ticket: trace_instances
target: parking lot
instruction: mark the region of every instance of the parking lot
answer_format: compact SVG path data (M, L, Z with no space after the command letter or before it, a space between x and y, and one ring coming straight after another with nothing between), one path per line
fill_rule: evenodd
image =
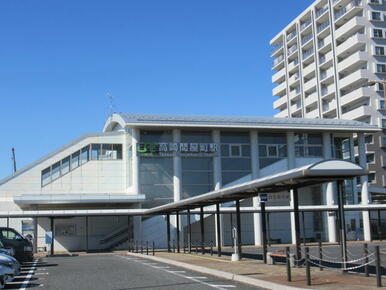
M257 289L249 286L190 271L160 263L130 257L123 254L87 254L89 255L45 257L30 263L24 265L20 276L16 277L14 281L6 285L5 289L93 289L181 289Z

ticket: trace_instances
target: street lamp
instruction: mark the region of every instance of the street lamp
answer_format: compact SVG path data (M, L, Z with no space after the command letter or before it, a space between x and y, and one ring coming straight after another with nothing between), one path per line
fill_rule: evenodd
M369 81L367 85L369 86L373 86L377 84L381 84L383 88L384 97L384 101L386 105L386 80L377 80L375 81Z

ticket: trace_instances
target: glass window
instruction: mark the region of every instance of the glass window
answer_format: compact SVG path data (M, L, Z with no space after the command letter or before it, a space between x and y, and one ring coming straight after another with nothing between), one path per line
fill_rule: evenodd
M168 142L172 142L172 132L171 130L157 131L153 131L141 130L140 135L140 142L157 143Z
M213 158L208 158L204 157L194 158L187 157L182 159L182 197L186 198L194 196L208 192L213 190Z
M382 119L382 128L386 128L386 119Z
M375 49L375 55L381 55L381 56L385 55L384 48L385 47L380 46L376 46Z
M91 147L91 160L98 160L100 156L101 146L101 144L92 144Z
M113 158L112 144L102 144L101 147L101 153L99 157L99 160L112 160Z
M211 143L212 141L212 135L211 131L181 131L181 142L192 143Z
M381 13L377 11L373 11L371 14L372 16L372 20L380 21L382 20Z
M323 135L319 134L295 133L295 156L298 157L322 157L323 155L323 151L322 147L323 147L322 136Z
M231 156L234 157L240 157L241 155L241 145L236 145L232 144L231 146L230 144L231 152Z
M81 154L80 158L81 164L83 164L89 161L90 159L90 146L88 145L84 147L81 150ZM100 145L99 143L98 145Z
M383 38L383 33L382 29L373 29L373 36L376 38Z
M113 144L113 159L120 160L122 159L122 144Z
M373 135L366 135L365 138L365 143L368 144L372 144L373 142Z
M60 177L60 161L52 165L52 170L51 172L52 180L54 180Z
M51 167L49 167L45 169L42 172L42 178L41 183L42 181L42 186L44 186L49 183L50 183L51 179Z
M386 147L386 137L383 137L383 145L382 143L383 147Z
M10 230L2 230L1 233L4 238L9 239L15 239L18 237L16 236L20 236L15 232Z
M74 153L71 156L71 170L72 170L78 167L80 163L79 160L80 162L80 151L78 151Z
M377 64L376 67L376 72L379 73L386 73L386 65L384 64Z
M384 100L380 100L380 109L385 109L385 101Z
M70 170L70 156L69 156L65 158L61 161L61 174L63 175L69 172Z
M259 147L259 162L260 168L264 168L281 160L282 159L287 157L287 139L285 134L281 133L259 133L258 137Z
M335 137L333 138L334 146L334 158L339 159L347 160L351 160L351 153L350 138L346 137Z

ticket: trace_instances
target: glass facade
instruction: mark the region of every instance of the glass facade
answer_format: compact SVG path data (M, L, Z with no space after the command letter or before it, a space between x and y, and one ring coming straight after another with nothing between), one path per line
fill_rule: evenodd
M286 134L282 133L258 133L259 153L259 161L260 169L264 168L285 158L287 158L287 141Z
M173 191L173 157L164 157L140 156L139 176L140 192L146 195L146 201L142 204L143 208L149 208L172 202L174 194ZM153 131L141 130L140 135L140 142L148 143L152 144L153 143L172 142L172 131L168 130L158 131Z
M181 157L182 177L182 188L181 199L183 199L194 196L202 194L213 190L214 185L213 178L213 157L198 157L193 156L189 157ZM181 142L190 143L212 143L212 131L181 131Z
M295 156L298 157L323 157L323 141L322 136L321 134L301 133L295 133L294 137L295 139Z
M231 132L221 132L221 156L222 178L222 182L223 186L235 181L247 175L251 174L251 158L250 137L248 132L243 133Z

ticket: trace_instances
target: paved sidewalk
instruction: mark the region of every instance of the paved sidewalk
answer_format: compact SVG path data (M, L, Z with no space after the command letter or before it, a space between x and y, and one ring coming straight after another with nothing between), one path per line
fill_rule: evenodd
M251 259L244 259L238 262L231 262L229 256L218 257L216 256L196 254L181 254L162 252L156 252L155 258L162 258L167 263L177 263L181 266L189 269L214 275L216 271L221 271L218 274L225 278L223 273L228 274L228 279L232 279L249 284L257 286L264 287L264 281L271 282L277 284L265 284L265 288L274 289L289 289L285 286L293 287L319 289L334 289L338 288L343 289L377 289L375 276L367 277L361 274L348 273L344 274L339 270L325 270L321 271L317 268L311 268L312 286L306 287L306 281L305 268L292 268L292 282L287 282L286 265L266 265L259 260ZM130 255L137 255L149 258L154 257L138 254L127 253ZM383 279L383 285L386 285L386 279Z

